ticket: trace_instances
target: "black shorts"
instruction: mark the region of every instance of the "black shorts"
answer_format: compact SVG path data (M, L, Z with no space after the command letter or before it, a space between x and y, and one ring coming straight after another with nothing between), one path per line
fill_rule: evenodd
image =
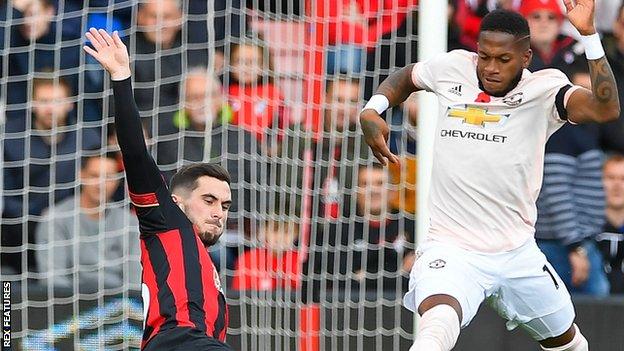
M174 328L162 331L161 331L151 339L142 351L178 350L221 351L232 351L232 349L226 344L214 338L209 337L201 331L189 328Z

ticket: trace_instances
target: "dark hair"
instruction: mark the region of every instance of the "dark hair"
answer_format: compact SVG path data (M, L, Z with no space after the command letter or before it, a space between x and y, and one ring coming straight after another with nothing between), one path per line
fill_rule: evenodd
M497 9L487 14L482 20L479 33L486 31L502 32L514 35L517 38L522 38L530 35L530 29L527 20L520 14L516 12L507 10Z
M610 155L605 161L603 165L603 171L609 163L617 163L624 162L624 155L617 153L613 153L615 154Z
M86 151L86 155L81 158L81 162L80 167L83 170L91 159L109 159L114 161L117 162L119 158L119 153L117 152L107 152L103 154L99 153L99 151L95 150L90 150L94 152L93 153L89 153L89 151Z
M215 163L194 163L183 167L178 170L178 171L172 178L170 183L171 191L174 192L179 188L183 188L189 191L191 191L197 188L197 179L203 176L206 176L227 182L229 186L231 180L228 171L220 165Z

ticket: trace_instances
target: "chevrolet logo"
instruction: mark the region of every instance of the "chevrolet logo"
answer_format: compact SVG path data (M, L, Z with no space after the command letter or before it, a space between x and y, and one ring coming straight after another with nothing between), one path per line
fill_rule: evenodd
M448 115L450 117L459 118L463 119L463 122L474 125L479 125L485 127L485 122L495 123L500 121L505 115L488 114L486 109L481 108L477 107L468 107L468 105L465 109L449 108Z

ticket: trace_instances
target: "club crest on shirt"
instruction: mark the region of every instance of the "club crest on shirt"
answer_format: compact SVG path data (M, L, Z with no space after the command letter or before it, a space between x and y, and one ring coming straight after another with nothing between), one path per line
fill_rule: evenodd
M446 263L447 262L441 259L437 259L433 261L432 260L429 264L429 267L435 269L439 269L445 267Z
M523 94L524 93L521 92L508 96L503 99L503 102L509 106L513 107L517 106L522 102L523 98Z

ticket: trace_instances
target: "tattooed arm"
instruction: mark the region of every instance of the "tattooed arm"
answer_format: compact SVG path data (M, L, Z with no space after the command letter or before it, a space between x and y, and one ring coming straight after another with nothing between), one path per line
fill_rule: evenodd
M576 123L597 122L608 122L617 119L620 113L620 106L616 82L612 70L605 56L596 60L589 60L592 91L582 88L577 90L572 93L568 101L566 108L569 120Z
M602 57L588 60L591 80L592 90L582 89L578 89L570 95L566 108L568 115L568 119L575 123L594 122L607 122L619 118L620 106L616 82L610 66L605 56ZM595 34L594 17L595 0L564 0L569 20L578 31L584 36L591 36Z
M386 159L393 163L399 163L398 158L392 154L387 145L389 133L389 129L386 123L380 115L373 109L364 109L360 115L360 121L365 141L370 147L374 155L383 165L387 164ZM419 90L414 84L411 76L414 65L411 64L393 73L381 83L375 94L380 94L385 96L389 102L389 107L393 107L405 101L410 94Z

